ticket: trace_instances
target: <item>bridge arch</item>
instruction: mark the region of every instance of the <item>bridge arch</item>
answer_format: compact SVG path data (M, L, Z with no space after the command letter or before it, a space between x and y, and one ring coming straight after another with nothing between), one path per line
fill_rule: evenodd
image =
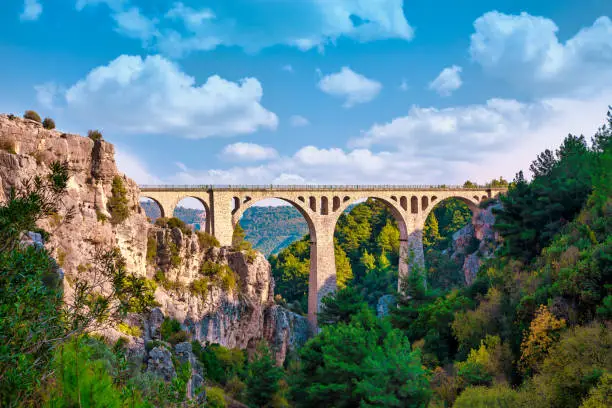
M439 197L434 195L430 198L427 206L421 206L421 217L423 225L429 215L434 209L440 205L445 201L452 199L456 199L467 205L467 207L471 210L473 215L476 215L479 209L480 199L476 196L472 195L468 194L447 194ZM425 203L426 196L422 196L423 203ZM487 196L483 196L483 200L488 198Z
M162 218L166 216L164 206L156 199L147 195L140 195L139 198L139 204L140 208L144 211L144 209L142 203L143 201L148 200L151 202L159 209L160 215Z
M167 215L170 217L176 217L175 213L177 208L182 206L180 204L186 199L192 199L198 202L199 205L200 203L205 214L205 224L199 228L206 233L211 233L211 220L212 218L209 203L208 205L207 201L195 195L185 194L187 195L178 196L173 204L172 209L173 213Z

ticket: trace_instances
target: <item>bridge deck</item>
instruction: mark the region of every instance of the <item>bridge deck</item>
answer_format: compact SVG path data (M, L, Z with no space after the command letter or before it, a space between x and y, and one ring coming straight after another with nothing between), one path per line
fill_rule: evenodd
M449 185L139 185L141 191L367 191L396 191L400 190L407 191L472 191L476 190L507 191L506 187L492 187L482 186L468 187Z

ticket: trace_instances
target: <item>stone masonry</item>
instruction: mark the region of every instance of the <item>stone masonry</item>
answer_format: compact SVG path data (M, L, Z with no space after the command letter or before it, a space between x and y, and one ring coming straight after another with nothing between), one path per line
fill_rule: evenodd
M335 226L340 215L354 202L369 198L379 199L386 204L394 216L400 231L400 261L399 268L400 278L409 274L411 262L422 265L424 261L422 241L422 232L426 218L435 205L446 199L459 198L476 214L482 201L495 197L505 190L500 188L457 188L424 186L417 187L409 186L270 186L141 186L141 196L154 200L159 205L163 216L172 216L179 201L187 197L195 198L203 204L206 212L206 231L214 235L222 245L231 245L233 232L244 211L260 200L275 198L286 201L299 210L308 224L311 241L308 313L310 323L316 328L316 316L323 296L336 289L336 276L333 237Z

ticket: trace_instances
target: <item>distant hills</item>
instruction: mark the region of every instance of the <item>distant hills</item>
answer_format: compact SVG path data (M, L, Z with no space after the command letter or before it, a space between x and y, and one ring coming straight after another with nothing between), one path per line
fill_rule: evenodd
M306 222L298 210L291 206L260 207L256 206L246 210L240 221L241 225L245 231L247 240L252 243L255 248L267 256L276 254L296 240L300 239L309 232ZM205 223L205 214L203 210L181 207L176 207L174 216L189 224L202 225L202 230ZM153 221L161 216L159 208L152 202L141 202L142 207L149 218Z

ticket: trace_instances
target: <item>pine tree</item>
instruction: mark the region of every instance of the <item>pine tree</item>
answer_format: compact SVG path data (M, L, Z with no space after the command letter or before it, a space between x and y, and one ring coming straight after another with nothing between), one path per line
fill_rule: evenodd
M434 212L431 212L426 221L423 231L423 244L426 248L430 248L434 247L441 241L442 237L440 236L438 222L437 218Z
M108 208L111 215L111 222L114 224L118 224L126 220L129 215L129 211L127 195L127 191L120 176L115 176L112 182L111 193L111 197L108 202Z
M247 397L250 403L257 407L262 407L267 406L274 396L279 390L279 382L283 375L282 369L276 366L273 360L269 349L265 341L261 341L257 346L256 355L254 359L248 366L247 388Z

